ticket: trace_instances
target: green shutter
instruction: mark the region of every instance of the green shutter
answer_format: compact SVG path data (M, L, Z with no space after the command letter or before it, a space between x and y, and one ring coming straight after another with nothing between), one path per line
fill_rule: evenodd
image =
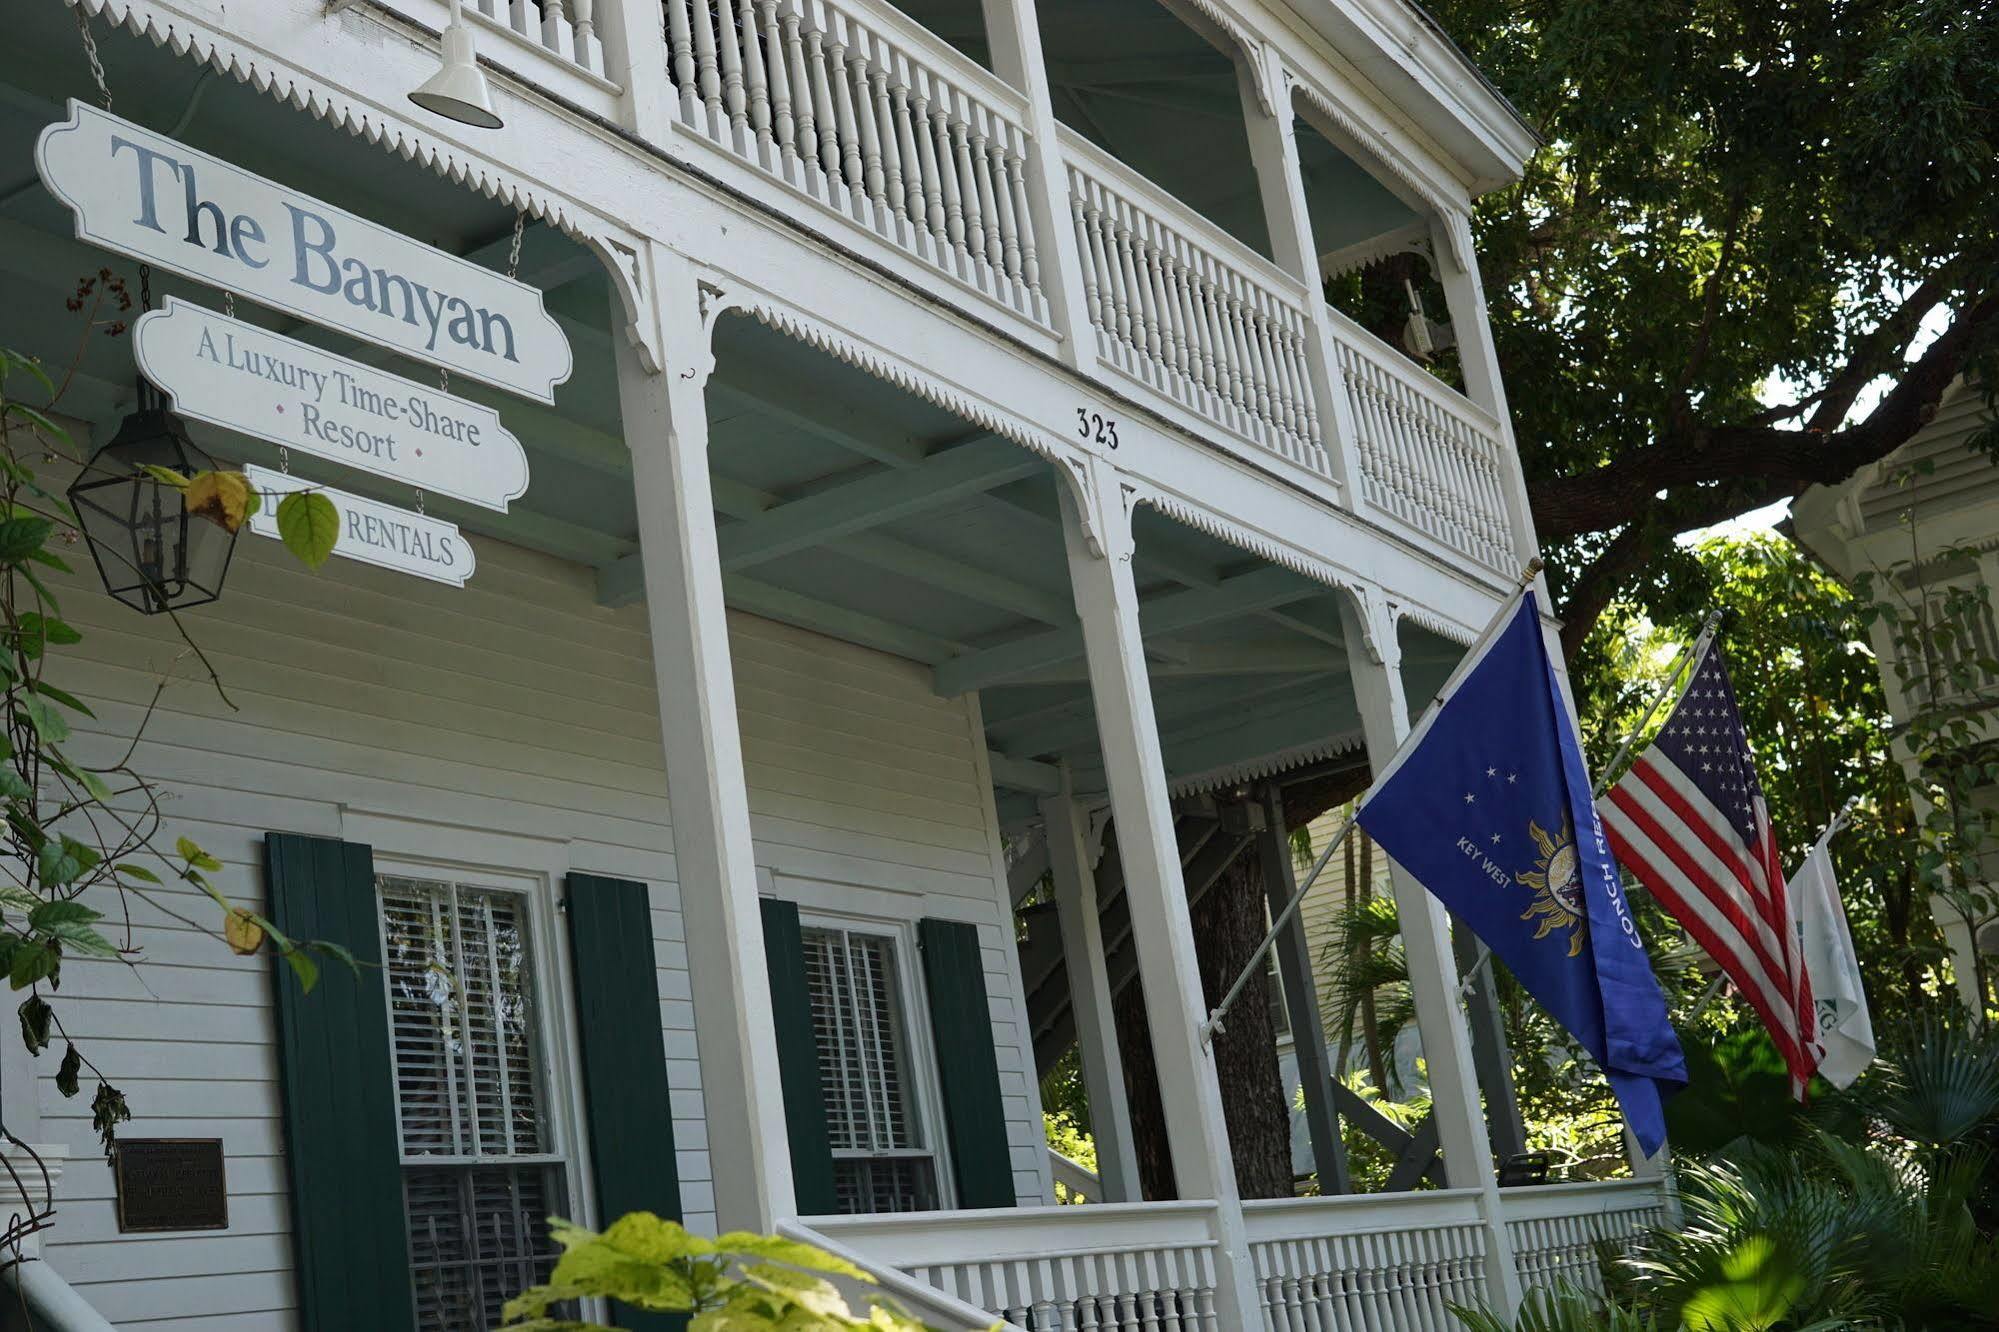
M1017 1203L981 953L976 927L965 923L927 918L919 921L919 939L959 1206L966 1208L1013 1207Z
M799 913L796 904L763 897L761 904L764 936L796 1205L801 1216L826 1215L837 1210L832 1161L811 1003L805 975Z
M323 940L348 947L361 967L359 974L329 965L312 992L304 992L281 961L275 966L281 1088L291 1183L293 1246L302 1326L305 1332L411 1332L414 1312L376 891L370 847L328 839L271 832L264 843L270 919L291 938Z
M649 894L644 883L584 874L569 874L566 901L577 1008L581 1072L600 1227L632 1211L646 1210L675 1221L682 1218L669 1089L663 1044ZM620 1305L613 1312L617 1326L636 1332L665 1332L686 1327L684 1317L636 1310Z

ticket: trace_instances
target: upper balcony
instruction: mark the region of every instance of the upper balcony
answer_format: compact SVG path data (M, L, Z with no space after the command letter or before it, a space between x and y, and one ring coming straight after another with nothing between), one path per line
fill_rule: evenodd
M545 88L928 299L943 302L1169 425L1483 578L1516 570L1526 528L1464 220L1472 192L1505 179L1531 141L1500 100L1427 28L1392 34L1337 6L1310 6L1309 19L1211 0L1103 0L1029 8L946 0L654 0L470 0L488 61ZM1420 251L1433 299L1449 308L1466 392L1325 302L1326 278L1389 253ZM383 0L380 6L436 27L443 0Z

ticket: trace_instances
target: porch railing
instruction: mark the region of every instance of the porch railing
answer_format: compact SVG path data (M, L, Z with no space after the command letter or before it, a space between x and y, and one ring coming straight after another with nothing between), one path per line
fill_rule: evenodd
M1353 417L1363 497L1374 507L1454 552L1493 570L1510 571L1515 564L1504 493L1506 454L1498 421L1346 316L1328 306L1340 372Z
M1664 1185L1658 1180L1634 1179L1502 1190L1502 1208L1523 1287L1552 1288L1563 1283L1603 1294L1601 1253L1605 1245L1622 1252L1645 1230L1667 1224L1671 1202Z
M601 78L605 72L603 50L596 28L595 15L598 0L465 0L467 8L551 54Z
M1043 326L1049 322L1027 189L1028 136L1023 100L1014 90L885 5L846 5L827 0L665 0L670 69L681 123L731 154L826 206L879 237Z
M1245 1220L1268 1332L1431 1332L1456 1326L1450 1305L1476 1307L1485 1297L1487 1256L1476 1191L1438 1191L1404 1194L1245 1202Z
M1071 211L1083 272L1084 294L1100 360L1201 417L1322 476L1331 476L1320 434L1320 406L1313 393L1309 359L1310 324L1300 283L1079 136L1064 131L1061 146L1068 169Z
M1100 1332L1221 1332L1216 1319L1216 1214L1212 1202L1176 1202L1012 1209L814 1219L808 1224L839 1244L1028 1332L1096 1329Z

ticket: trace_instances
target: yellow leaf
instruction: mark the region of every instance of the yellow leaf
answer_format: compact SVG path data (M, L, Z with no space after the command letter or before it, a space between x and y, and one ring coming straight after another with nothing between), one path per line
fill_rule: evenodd
M184 492L188 513L208 518L231 533L239 531L248 516L251 496L248 480L243 473L226 471L206 471L195 474L188 482Z
M264 941L265 931L252 912L244 908L237 907L231 909L225 917L224 928L225 939L232 950L239 955L255 954Z

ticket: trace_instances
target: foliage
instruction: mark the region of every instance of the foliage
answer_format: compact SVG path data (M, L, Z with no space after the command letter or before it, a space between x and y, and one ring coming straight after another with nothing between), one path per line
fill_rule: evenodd
M1536 1290L1527 1295L1513 1320L1505 1319L1488 1310L1453 1307L1454 1314L1470 1332L1660 1332L1657 1320L1620 1305L1609 1305L1586 1292L1566 1287L1552 1291Z
M1044 1111L1044 1129L1049 1148L1093 1173L1097 1171L1097 1150L1093 1137L1066 1112ZM1102 1200L1073 1196L1067 1186L1058 1178L1055 1184L1056 1202L1061 1203L1081 1203Z
M78 542L76 516L65 499L44 485L35 469L46 460L85 461L55 417L90 337L123 335L131 300L121 279L106 269L80 283L69 307L84 316L76 358L55 374L34 358L0 348L0 638L0 795L10 852L0 877L0 972L23 997L18 1006L20 1036L32 1055L63 1046L54 1085L66 1098L80 1095L85 1069L96 1078L91 1117L107 1151L131 1112L124 1095L68 1036L55 998L67 960L82 957L141 962L127 927L122 943L105 935L103 899L136 897L176 920L209 931L240 955L270 948L309 990L326 956L354 964L344 949L321 941L289 939L257 911L233 902L214 883L223 863L186 836L166 844L158 790L133 768L133 758L166 683L160 683L129 742L97 763L85 756L103 747L78 727L96 720L94 709L61 684L61 650L82 642L82 633L67 621L46 574L74 572L64 553ZM240 473L216 471L172 478L197 513L234 531L254 512L257 497ZM207 897L215 908L212 927L185 915L188 888ZM207 669L207 659L175 616L189 652ZM16 1218L5 1243L42 1221Z
M1553 558L1574 645L1615 594L1663 618L1697 563L1672 537L1839 478L1892 450L1923 424L1942 391L1968 366L1990 365L1999 318L1999 218L1992 165L1999 138L1999 27L1991 0L1841 0L1840 4L1730 0L1437 0L1428 7L1545 139L1518 185L1484 197L1475 218L1482 277L1538 529Z
M558 1309L584 1299L603 1298L644 1311L693 1313L689 1332L745 1332L850 1328L897 1332L925 1332L924 1325L906 1316L885 1297L870 1293L865 1312L855 1313L834 1278L863 1286L873 1286L876 1278L845 1260L800 1241L737 1231L709 1241L647 1211L624 1215L600 1234L556 1218L550 1220L551 1234L563 1250L547 1283L530 1288L506 1304L504 1326L516 1332L612 1332L598 1324L564 1315Z

